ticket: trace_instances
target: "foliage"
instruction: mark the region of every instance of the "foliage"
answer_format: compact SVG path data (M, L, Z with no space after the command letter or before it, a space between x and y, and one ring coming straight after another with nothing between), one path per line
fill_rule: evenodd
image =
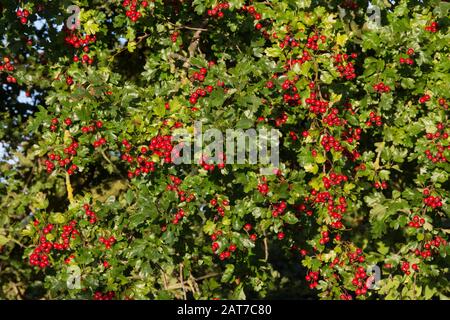
M345 299L444 299L449 297L449 168L450 150L448 102L450 89L449 3L444 1L369 1L380 8L381 25L370 25L368 1L228 1L111 1L85 0L63 1L30 1L0 3L0 30L4 30L0 52L3 67L0 71L1 154L0 159L0 297L4 299L56 298L97 299L162 299L185 298L205 299L298 298ZM181 127L193 131L194 121L202 121L203 128L276 128L281 134L280 168L272 175L260 175L260 164L208 164L174 165L170 156L171 138ZM66 9L71 3L80 7L80 28L72 32L63 26L70 15ZM369 267L377 265L382 269L381 279L372 290L366 287ZM67 286L80 274L80 286Z

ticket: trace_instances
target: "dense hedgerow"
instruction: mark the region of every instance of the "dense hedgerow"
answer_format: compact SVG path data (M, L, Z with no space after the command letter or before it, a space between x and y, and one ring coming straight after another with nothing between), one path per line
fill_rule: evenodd
M65 1L12 1L0 3L0 29L4 31L0 48L0 144L0 298L154 299L193 298L197 299L296 298L345 299L415 299L448 298L450 294L449 275L449 168L450 150L448 101L450 97L449 3L445 1L239 1L133 1L72 1L79 9L80 29L67 29L66 22L79 14L68 13ZM179 165L173 164L174 135L184 128L192 133L196 120L206 129L277 129L280 134L280 165L271 175L262 175L259 164L231 164L223 153L215 164L205 155L199 163Z

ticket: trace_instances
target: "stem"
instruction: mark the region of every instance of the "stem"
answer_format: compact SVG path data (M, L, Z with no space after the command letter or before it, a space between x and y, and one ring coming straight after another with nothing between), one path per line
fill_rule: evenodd
M70 203L71 205L74 201L73 194L73 189L70 181L70 177L67 171L66 173L66 182L67 196Z
M184 284L183 269L183 265L184 264L180 263L180 277L181 285L183 292L184 300L187 300L186 292Z

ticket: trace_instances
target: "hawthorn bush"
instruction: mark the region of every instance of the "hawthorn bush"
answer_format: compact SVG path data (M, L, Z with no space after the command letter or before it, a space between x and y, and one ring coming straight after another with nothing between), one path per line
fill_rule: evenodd
M359 299L425 299L449 297L449 168L450 150L448 101L450 97L449 3L445 1L341 1L287 0L253 1L172 0L60 1L35 0L31 1L0 1L0 30L4 30L0 50L0 146L0 299L254 299L258 298ZM229 129L274 128L280 132L280 166L270 175L261 175L259 164L210 163L206 158L201 163L174 165L172 136L182 129L193 130L194 121L201 121L203 128ZM381 276L378 282L369 276L378 266ZM66 27L71 24L79 18L79 29ZM81 10L67 11L68 5L76 5Z

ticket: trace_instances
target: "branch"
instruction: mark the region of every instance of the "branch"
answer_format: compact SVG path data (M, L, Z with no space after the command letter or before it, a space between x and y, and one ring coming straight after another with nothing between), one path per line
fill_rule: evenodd
M195 32L190 44L188 48L189 58L189 59L193 57L198 46L200 41L200 37L202 30L201 31L200 29ZM188 59L183 65L184 68L189 68L191 64L190 63Z
M175 28L178 29L185 29L199 31L208 31L208 29L198 27L194 27L184 26L185 25L177 27Z
M267 237L265 231L264 232L264 240L263 238L264 250L265 256L264 261L267 262L268 260L269 255L268 244Z
M73 189L71 185L70 178L70 177L67 171L66 174L66 182L67 196L70 203L71 205L74 201L73 194Z
M189 61L189 59L177 53L170 53L169 56L171 58L183 61L183 62L188 63Z
M183 265L184 264L180 263L180 277L181 285L183 292L184 300L187 300L186 292L184 284L183 269Z

